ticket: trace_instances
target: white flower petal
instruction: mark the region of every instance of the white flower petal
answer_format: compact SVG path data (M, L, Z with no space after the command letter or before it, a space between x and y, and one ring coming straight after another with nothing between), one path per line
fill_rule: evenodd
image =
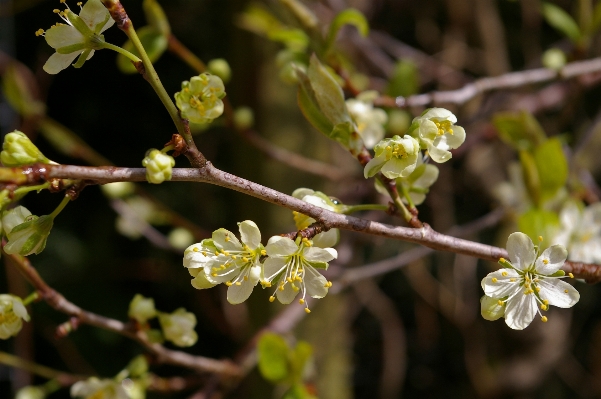
M81 52L75 52L68 54L63 54L55 53L49 57L49 58L42 68L49 74L56 74L65 69L70 65Z
M280 290L278 285L278 287L276 295L279 301L283 304L290 304L298 294L299 291L293 289L292 285L295 284L296 287L299 287L295 283L286 283L283 290Z
M85 38L77 29L72 26L68 25L55 25L46 31L44 36L47 42L52 48L56 49L81 43L85 43Z
M418 130L418 135L420 139L427 143L432 143L438 136L438 128L434 122L430 120L426 119L420 119L418 120L414 120L414 122L419 121L420 124Z
M288 262L285 258L281 258L277 257L273 258L269 257L271 258L266 259L263 266L264 268L264 273L266 281L271 281L286 267Z
M550 305L562 308L567 308L571 307L579 301L580 296L577 290L571 285L559 279L545 279L537 283L541 289L539 294L542 299L547 299Z
M450 121L453 124L457 122L456 116L450 111L444 108L439 108L436 107L428 109L423 115L415 119L433 119L437 121L441 121L446 120Z
M298 246L294 241L287 237L274 236L269 239L267 246L265 248L268 256L288 256L293 254L298 250Z
M304 249L303 254L304 259L309 262L328 262L332 260L337 258L337 251L332 248L327 248L327 249L315 247L312 247Z
M464 143L466 136L465 130L460 126L452 126L453 134L445 134L446 140L446 144L452 149L456 149Z
M428 153L431 159L436 162L439 163L443 163L447 161L452 158L452 154L448 151L436 147L432 145L428 147Z
M533 320L537 312L536 300L534 294L526 295L520 292L514 297L508 300L505 312L505 320L507 325L511 328L517 330L521 330L527 327Z
M487 296L497 299L510 296L523 289L520 285L520 276L517 271L510 269L501 269L494 272L490 273L482 280L481 284L484 291Z
M214 287L216 285L215 283L211 283L207 278L205 273L200 269L190 269L192 270L196 270L200 271L196 276L195 278L191 280L191 284L194 288L199 289L205 289Z
M115 21L111 18L109 13L107 9L103 5L100 0L88 0L81 10L79 17L85 21L86 25L91 29L89 30L95 31L97 25L108 19L106 22L96 33L101 33L113 25Z
M514 267L521 270L525 270L534 263L536 255L533 242L526 234L519 232L514 232L508 238L506 248L511 262Z
M385 156L377 156L373 158L365 165L364 172L364 177L367 178L372 177L380 171L386 162L386 160Z
M212 237L213 241L217 247L222 249L226 251L231 251L242 250L242 245L235 235L231 231L221 228L213 232Z
M538 258L535 263L535 268L538 273L545 275L550 275L558 271L562 267L565 262L567 258L568 253L565 247L561 245L553 245L545 250Z
M254 288L258 281L258 276L256 276L256 273L248 273L248 280L240 279L240 285L234 284L228 288L227 295L227 299L229 303L234 304L239 304L247 300L251 294Z
M339 239L339 229L331 229L326 232L318 233L312 240L314 246L321 248L327 248L332 247L338 243Z
M322 298L326 296L328 292L326 285L328 283L327 279L323 276L316 270L311 266L305 268L306 273L304 277L304 281L306 289L307 294L313 298Z
M480 299L481 305L481 315L485 320L494 321L505 316L505 305L499 305L499 299L493 298L485 295Z
M253 250L257 248L261 245L261 234L259 228L253 221L247 220L239 223L239 227L240 235L242 242L247 245Z
M20 318L25 320L26 321L30 321L30 316L29 316L27 311L21 300L16 298L13 298L13 312Z

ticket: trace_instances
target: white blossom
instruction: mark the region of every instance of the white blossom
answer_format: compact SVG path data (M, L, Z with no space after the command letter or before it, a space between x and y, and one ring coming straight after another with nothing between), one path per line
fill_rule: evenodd
M10 294L0 294L0 339L7 339L18 334L22 327L22 320L29 321L30 319L28 313L20 298Z
M100 379L96 377L91 377L84 381L79 381L72 385L70 391L72 398L95 399L130 399L130 397L122 386L120 382L112 379Z
M559 234L555 236L554 242L563 245L568 248L569 254L567 259L587 263L597 263L601 262L601 203L595 203L583 209L573 201L570 201L565 204L560 213L560 220L561 224Z
M462 127L454 125L457 121L456 116L448 110L441 108L431 108L422 115L413 120L413 124L416 128L418 137L426 147L430 156L435 162L442 163L450 159L452 155L449 150L458 148L465 140L466 135L465 131Z
M187 312L184 308L180 308L170 314L158 312L158 316L165 339L180 347L188 347L194 345L198 338L197 334L194 329L197 321L196 317L193 313Z

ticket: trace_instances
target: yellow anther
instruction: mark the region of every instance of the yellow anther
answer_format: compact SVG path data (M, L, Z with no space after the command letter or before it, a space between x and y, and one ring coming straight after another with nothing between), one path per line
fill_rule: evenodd
M542 322L547 322L548 320L549 319L545 316L542 316L541 319Z
M278 288L278 290L283 291L284 289L284 285L280 285Z
M275 296L270 296L269 298L269 302L274 302L275 298Z
M569 273L568 275L570 278L574 278L574 277L573 273Z
M499 262L506 262L505 258L501 257L499 260Z
M220 252L216 250L215 253L216 256L219 256L220 254Z
M498 300L498 302L497 302L499 306L503 306L505 304L502 300Z
M503 271L502 274L503 276L507 276L509 274L507 272Z
M84 2L77 2L76 4L81 7L83 3Z
M538 236L538 239L541 243L543 241L543 237L542 236Z
M286 280L287 281L290 283L292 283L293 280L291 279L293 278L287 277Z
M497 281L498 281L496 277L493 277L492 279L492 283L497 283Z
M543 259L543 262L546 266L549 262L549 260L547 259Z
M38 29L35 33L36 36L40 36L44 35L44 30L42 29Z
M311 311L309 308L305 308L305 312L308 314L312 312Z
M227 234L225 237L225 241L227 242L231 241L231 239Z
M300 282L304 281L303 280L302 277L298 276L296 276L294 280Z
M214 277L217 277L219 275L216 273L212 273L213 278Z
M536 288L535 286L535 289L537 293L540 292L541 288L537 286Z
M300 299L299 300L299 304L304 304L305 302L306 301L302 298Z
M242 283L240 282L236 282L235 285L237 286L241 286Z
M205 256L207 256L207 252L206 251L202 251L202 255Z
M266 256L267 255L266 250L261 250L261 254L262 256Z
M195 252L199 252L200 251L198 247L194 247L193 250Z
M565 289L564 292L564 293L568 294L566 293L569 293L569 290L567 289Z
M243 280L244 278L244 281L248 281L248 276L244 276Z
M548 303L550 302L546 299L542 301L544 302L543 303L546 305L550 304Z
M225 282L225 285L229 287L233 285L234 284L230 281L226 281L228 282Z
M510 282L516 282L516 279L514 278L510 278Z
M541 309L545 311L548 310L548 305L542 304L541 307Z
M297 292L301 289L299 287L293 284L291 284L292 287L295 292Z
M54 8L53 13L60 14L60 10L56 9L55 10Z
M249 258L245 257L242 257L243 262L248 263L249 262Z

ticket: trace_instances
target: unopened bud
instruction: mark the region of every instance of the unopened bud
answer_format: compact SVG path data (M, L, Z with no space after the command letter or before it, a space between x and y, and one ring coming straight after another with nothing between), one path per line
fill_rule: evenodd
M146 169L146 177L148 182L155 184L159 184L166 180L171 180L172 174L172 169L175 164L174 158L156 149L151 149L141 163Z
M0 159L4 166L15 167L37 163L48 163L52 162L41 153L41 152L31 141L25 134L19 131L14 131L6 135L2 147L3 150L0 154Z

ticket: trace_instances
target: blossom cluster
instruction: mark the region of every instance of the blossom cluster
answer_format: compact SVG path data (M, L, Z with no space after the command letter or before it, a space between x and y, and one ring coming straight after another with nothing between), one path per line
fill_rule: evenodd
M461 127L454 124L458 121L454 114L444 108L431 108L418 117L414 119L408 133L403 136L396 135L391 138L386 138L378 142L374 147L375 155L365 166L364 172L365 178L372 177L380 172L389 179L406 179L412 174L418 165L418 161L423 161L421 150L426 148L429 158L438 163L447 162L452 156L450 150L458 148L465 140L465 130Z
M211 238L192 245L185 250L183 263L193 278L192 285L198 289L209 288L221 283L228 286L227 298L230 303L237 304L244 302L251 294L255 286L259 283L265 288L274 286L275 290L269 301L277 299L282 303L289 304L300 294L299 303L304 304L306 312L310 312L306 300L307 295L314 298L322 298L327 294L331 284L317 269L327 269L329 261L337 258L336 250L328 247L320 248L312 240L299 237L295 240L280 236L270 237L266 246L262 246L260 230L254 222L248 220L239 223L240 240L233 233L223 228L214 231Z

